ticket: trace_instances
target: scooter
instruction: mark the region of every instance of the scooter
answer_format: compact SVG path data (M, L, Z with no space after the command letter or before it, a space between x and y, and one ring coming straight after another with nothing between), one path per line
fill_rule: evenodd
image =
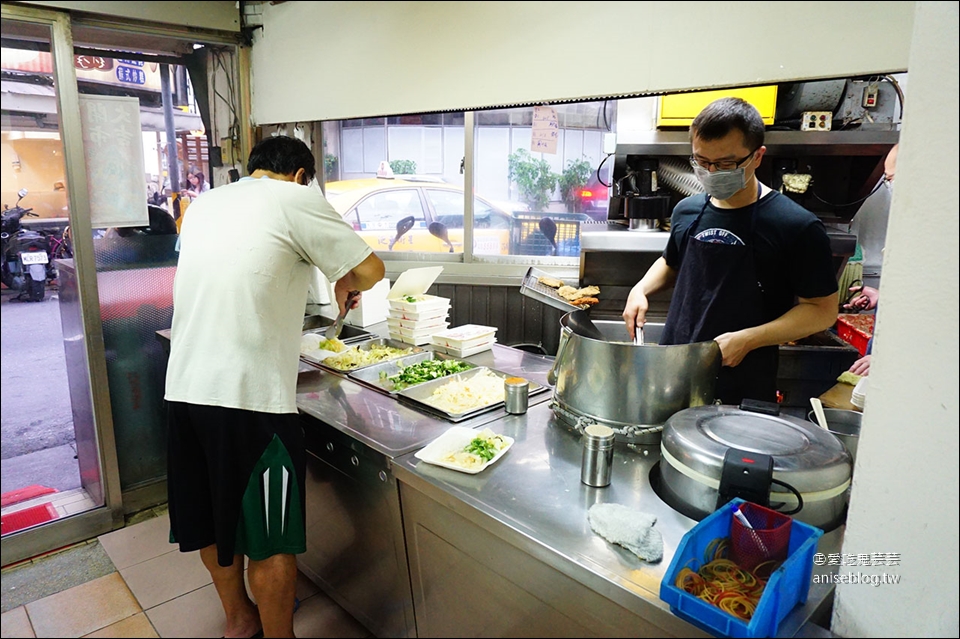
M47 236L32 230L24 229L21 224L21 219L25 216L38 216L31 209L21 207L20 202L29 192L22 188L18 193L19 198L13 209L6 206L2 212L2 226L0 232L2 263L0 273L0 279L9 289L19 291L18 299L26 299L27 301L38 302L44 300L49 266L49 240Z

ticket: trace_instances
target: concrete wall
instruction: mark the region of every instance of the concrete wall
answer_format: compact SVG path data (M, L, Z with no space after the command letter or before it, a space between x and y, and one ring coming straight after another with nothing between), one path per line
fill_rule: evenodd
M844 566L842 575L900 576L899 585L840 584L837 589L833 629L842 636L958 636L958 584L955 560L958 544L958 324L956 303L958 288L958 113L958 4L954 2L918 2L909 62L910 96L906 104L883 267L874 351L843 553L898 553L899 566Z

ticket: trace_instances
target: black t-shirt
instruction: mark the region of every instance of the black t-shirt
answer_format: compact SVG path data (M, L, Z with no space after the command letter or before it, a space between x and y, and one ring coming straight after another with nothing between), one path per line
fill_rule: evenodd
M813 298L828 296L838 290L837 275L834 270L830 242L823 224L818 217L783 195L773 191L760 199L753 214L757 216L753 236L750 229L750 213L754 205L736 209L720 209L709 204L693 235L701 241L751 245L755 247L755 266L763 292L768 321L773 320L789 310L796 302L796 297ZM704 205L705 196L701 194L682 199L674 209L671 220L671 236L663 255L668 265L678 271L682 264L681 245Z

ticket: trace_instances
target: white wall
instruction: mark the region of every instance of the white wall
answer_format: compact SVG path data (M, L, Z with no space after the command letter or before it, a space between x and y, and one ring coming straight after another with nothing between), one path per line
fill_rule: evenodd
M198 28L240 32L240 13L237 2L219 0L198 2L171 2L149 1L128 2L106 1L28 1L21 4L39 5L44 8L60 8L96 14L171 24L192 26Z
M900 585L841 585L837 588L833 630L842 636L958 636L958 586L956 557L958 546L958 343L958 181L958 2L918 2L909 64L910 96L906 104L884 257L874 354L843 549L844 553L893 552L902 555L899 567L843 567L842 573L892 574L901 576Z
M597 2L291 2L263 5L263 29L256 32L252 52L252 117L256 124L351 118L532 103L562 99L599 97L902 71L906 68L914 2L782 2L761 4L720 2Z
M810 79L909 70L911 98L905 110L895 191L886 246L874 361L845 536L844 553L899 553L901 565L886 567L844 567L843 573L888 573L902 577L899 586L839 585L832 629L841 636L958 636L958 430L958 210L958 2L878 3L858 2L704 3L321 3L265 5L265 28L253 50L254 118L259 122L335 119L514 102L522 95L531 100Z

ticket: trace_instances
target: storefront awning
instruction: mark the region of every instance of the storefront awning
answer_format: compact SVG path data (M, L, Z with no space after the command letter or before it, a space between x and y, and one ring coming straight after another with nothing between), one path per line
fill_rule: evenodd
M56 96L54 87L49 86L3 80L0 84L0 94L2 94L3 130L58 130ZM165 132L165 123L162 109L154 107L140 107L141 130L161 132ZM204 128L200 115L173 109L174 125L177 132L200 131Z

